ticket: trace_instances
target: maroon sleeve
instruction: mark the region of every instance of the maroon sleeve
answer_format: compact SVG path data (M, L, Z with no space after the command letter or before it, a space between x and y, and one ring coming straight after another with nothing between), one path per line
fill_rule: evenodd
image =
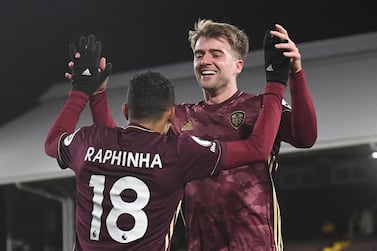
M66 133L68 134L73 132L77 123L79 119L80 114L84 108L89 99L88 95L79 91L73 91L70 91L68 99L60 112L53 123L49 131L44 144L46 154L52 157L57 158L57 154L59 139Z
M113 128L117 126L116 125L114 121L111 113L109 107L107 99L106 91L103 91L91 97L90 98L90 106L93 120L94 124L101 125Z
M291 112L284 112L281 121L281 125L279 131L278 138L283 141L288 143L295 147L302 148L307 148L313 146L317 138L317 123L315 107L308 88L306 82L305 76L303 71L290 75L290 88L291 104L292 108Z
M225 142L223 162L224 166L224 169L240 166L251 162L267 160L272 149L273 144L279 128L281 113L281 103L286 87L280 83L268 82L265 88L263 99L263 105L253 130L248 139L239 141Z

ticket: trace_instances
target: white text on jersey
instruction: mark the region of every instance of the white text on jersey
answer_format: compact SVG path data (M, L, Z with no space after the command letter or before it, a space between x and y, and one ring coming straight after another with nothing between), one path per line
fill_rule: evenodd
M84 158L84 161L121 166L133 167L140 168L162 168L162 162L159 154L144 153L138 152L134 153L134 152L119 151L108 149L96 149L93 147L88 147L86 154Z

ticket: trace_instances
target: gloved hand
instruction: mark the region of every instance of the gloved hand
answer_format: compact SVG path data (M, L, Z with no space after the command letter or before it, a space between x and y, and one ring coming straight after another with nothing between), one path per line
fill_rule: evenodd
M99 67L99 63L101 52L102 45L100 41L95 41L95 36L91 34L88 38L84 37L80 37L78 51L74 43L70 44L69 49L71 59L74 63L72 69L72 90L77 90L85 93L90 96L98 89L101 84L107 77L111 72L112 67L111 63L108 63L103 71L100 71ZM78 52L80 55L79 57L75 57Z
M272 37L268 30L265 35L263 45L265 61L265 68L266 78L267 82L279 82L286 85L288 80L289 68L290 58L285 57L282 53L286 50L274 48L275 44L286 42L289 41L281 41L279 37Z

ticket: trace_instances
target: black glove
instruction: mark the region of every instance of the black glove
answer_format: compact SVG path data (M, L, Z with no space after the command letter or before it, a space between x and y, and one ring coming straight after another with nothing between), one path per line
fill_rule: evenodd
M282 41L277 37L272 37L268 30L265 35L263 44L265 61L265 66L266 78L267 82L279 82L286 85L288 80L289 68L290 59L284 56L282 53L288 50L278 49L273 46L279 43L285 42L289 42L286 40Z
M69 48L70 54L71 59L74 63L72 70L72 90L77 90L85 93L90 96L98 89L101 84L111 72L112 64L108 63L104 71L99 71L99 62L101 54L101 49L102 45L100 41L95 41L95 36L91 34L88 38L84 37L80 37L78 51L74 43L70 44ZM80 53L80 58L76 58L75 55L77 52Z

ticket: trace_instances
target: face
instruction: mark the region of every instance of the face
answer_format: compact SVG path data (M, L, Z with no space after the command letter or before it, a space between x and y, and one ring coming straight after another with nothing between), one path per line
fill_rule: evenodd
M227 90L227 89L236 87L236 77L241 72L243 65L243 60L237 58L236 53L232 50L230 45L226 39L221 37L217 38L212 38L200 37L196 43L193 53L194 55L194 72L198 82L203 89L209 92L222 92Z

